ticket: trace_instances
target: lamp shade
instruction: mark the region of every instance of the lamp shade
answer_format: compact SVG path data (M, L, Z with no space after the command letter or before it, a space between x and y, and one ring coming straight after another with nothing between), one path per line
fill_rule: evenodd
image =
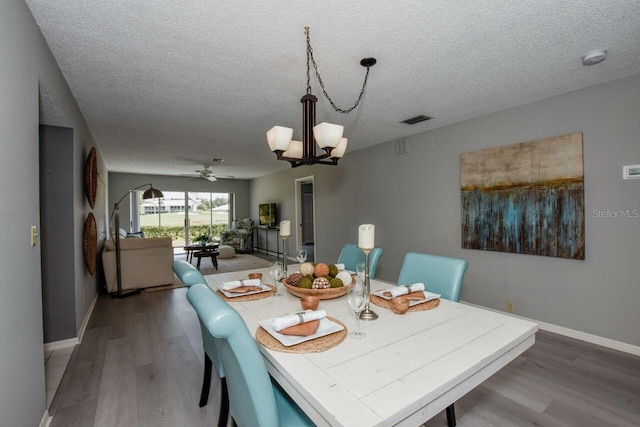
M163 194L160 190L153 188L150 184L150 188L146 190L143 194L143 199L161 198L165 196Z
M277 151L275 150L286 151L292 139L293 133L293 129L279 126L275 126L266 133L268 143L271 151Z
M331 147L337 147L343 135L344 127L339 125L323 122L313 127L313 133L317 144L320 148Z
M303 157L303 146L302 141L291 140L291 141L287 149L283 154L283 156L298 159L302 159Z
M341 158L343 157L346 150L348 139L346 138L341 138L340 142L339 143L330 153L331 157L336 158Z

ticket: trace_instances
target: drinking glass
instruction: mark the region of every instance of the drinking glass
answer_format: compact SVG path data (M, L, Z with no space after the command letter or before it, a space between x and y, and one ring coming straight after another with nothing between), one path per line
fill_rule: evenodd
M307 251L303 249L297 251L296 257L299 263L301 264L305 262L307 258Z
M283 296L281 295L278 284L281 278L282 279L284 275L282 263L278 261L276 261L269 264L269 273L271 277L274 281L275 291L274 297L278 297Z
M348 301L349 305L355 314L356 320L356 331L353 331L348 335L355 339L361 339L366 337L366 334L360 331L359 326L359 322L360 314L364 308L365 304L365 297L364 286L357 283L353 286L352 286L348 293Z
M357 276L360 280L360 281L363 285L365 281L365 262L360 262L356 264L356 270Z

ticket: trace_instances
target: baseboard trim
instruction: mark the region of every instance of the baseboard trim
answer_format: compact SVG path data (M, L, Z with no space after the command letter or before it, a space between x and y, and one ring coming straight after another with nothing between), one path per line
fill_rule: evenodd
M560 326L532 319L495 309L463 301L459 301L464 304L481 308L507 315L536 323L539 325L539 329L587 342L611 349L627 353L638 356L640 356L640 346L634 345L611 339Z
M44 344L44 351L53 351L65 348L72 347L80 343L77 337L74 338L72 338L64 340L47 343Z
M39 425L39 427L49 427L50 424L52 420L52 418L49 414L47 409L43 415L43 416Z
M100 292L98 291L94 297L89 307L81 324L80 329L78 333L78 339L79 343L81 343L89 321L97 301Z
M44 344L44 351L53 351L65 348L72 347L81 343L89 320L93 311L98 297L97 293L92 301L83 320L77 337L64 340L47 343Z

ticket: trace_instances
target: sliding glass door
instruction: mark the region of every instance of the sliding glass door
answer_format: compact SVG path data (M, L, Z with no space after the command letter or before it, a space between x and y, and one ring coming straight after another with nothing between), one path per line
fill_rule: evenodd
M132 218L137 217L140 229L146 237L168 236L172 238L174 249L180 249L189 243L200 240L199 237L204 235L209 236L211 240L219 240L220 232L228 228L233 210L230 206L232 206L233 195L225 193L193 192L179 192L163 191L164 197L160 199L139 200L137 215L132 211Z
M209 236L209 240L219 241L221 231L227 229L230 222L230 195L225 193L192 192L188 194L189 199L193 201L195 209L187 214L187 231L190 242L197 241L199 236Z

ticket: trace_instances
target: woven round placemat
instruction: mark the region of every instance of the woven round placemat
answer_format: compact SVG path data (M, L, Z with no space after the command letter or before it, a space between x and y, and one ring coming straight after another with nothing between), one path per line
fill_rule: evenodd
M262 299L273 296L275 292L274 286L269 284L264 284L272 289L269 291L262 292L248 295L244 295L230 298L224 295L220 290L216 290L217 294L224 300L228 302L243 302Z
M435 299L420 304L414 305L409 307L408 312L424 311L432 309L438 307L440 303L440 299ZM376 305L384 308L391 309L391 304L390 300L372 294L370 298L370 302Z
M327 316L327 319L331 320L345 328L338 332L290 346L285 346L270 334L263 328L259 326L255 335L256 339L265 347L269 349L282 352L295 353L299 354L306 353L321 352L337 346L346 339L348 332L346 325L334 318Z
M95 274L97 251L97 230L95 217L92 212L89 212L84 224L83 239L83 253L86 266L91 275Z

